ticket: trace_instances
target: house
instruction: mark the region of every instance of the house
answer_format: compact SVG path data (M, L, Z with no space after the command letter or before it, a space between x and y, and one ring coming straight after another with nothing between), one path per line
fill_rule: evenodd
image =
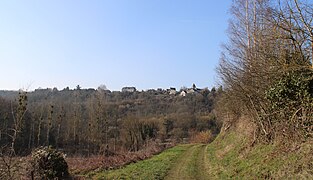
M184 90L180 92L180 96L185 97L187 93L185 90Z
M123 87L122 90L122 92L135 92L136 90L136 88L134 87Z
M168 88L167 91L170 95L175 95L177 93L176 88L172 88L172 86L169 90Z
M188 94L200 93L202 90L202 89L197 88L195 84L194 85L193 83L192 88L187 88L186 91Z
M187 95L188 94L196 92L196 90L192 88L189 88L185 91L187 91Z
M167 92L163 89L161 88L158 88L157 91L159 94L163 94Z
M191 88L182 87L180 92L180 96L184 96L183 97L187 95L188 94L198 94L203 90L198 88L197 88L195 84L193 84Z

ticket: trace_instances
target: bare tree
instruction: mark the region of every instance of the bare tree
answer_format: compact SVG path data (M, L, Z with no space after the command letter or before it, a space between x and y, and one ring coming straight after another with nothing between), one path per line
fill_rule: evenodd
M276 2L268 0L235 0L231 9L232 17L229 27L229 43L225 45L218 70L226 91L227 101L236 102L236 106L241 103L241 111L249 114L257 125L259 134L269 141L275 137L276 125L273 120L273 111L270 107L272 106L271 102L266 97L267 92L289 72L301 71L309 77L312 72L312 22L313 17L312 5L296 0L286 0L282 2L278 1ZM238 107L233 107L232 103L228 103L231 109L238 111Z
M8 129L10 130L7 135L11 138L11 144L9 148L9 150L6 146L2 146L0 150L0 157L2 162L0 164L0 178L7 179L14 179L18 177L17 175L18 170L21 169L20 164L20 162L15 160L14 157L16 154L15 150L16 144L16 142L20 135L22 131L24 124L24 117L27 111L27 92L20 90L19 93L18 102L16 110L14 108L12 102L11 103L11 111L13 119L13 127Z
M18 106L16 111L15 113L12 104L11 102L11 104L13 120L13 128L9 129L13 132L12 136L11 134L7 134L11 137L12 140L11 145L11 149L14 154L15 152L15 144L18 137L22 130L23 126L23 119L27 111L27 92L20 91L19 93Z

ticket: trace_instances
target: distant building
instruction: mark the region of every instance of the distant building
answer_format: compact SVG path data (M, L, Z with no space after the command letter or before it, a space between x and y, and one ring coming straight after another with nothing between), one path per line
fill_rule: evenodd
M199 93L203 90L199 88L198 89L194 83L192 86L192 88L187 88L186 91L188 94Z
M170 95L175 95L177 93L176 88L172 88L171 86L171 88L167 90Z
M193 93L196 91L196 90L192 88L188 88L187 91L188 94Z
M123 87L122 90L122 92L135 92L136 90L136 88L134 87Z
M47 92L47 91L51 92L54 90L51 88L47 88L45 89L39 88L34 90L36 91L34 92Z
M180 96L184 96L183 97L187 95L188 94L198 94L203 90L198 88L197 88L195 84L193 84L191 88L182 87L180 91Z
M180 92L180 96L185 97L187 93L185 90L184 90Z
M161 94L167 92L161 88L157 88L157 92Z

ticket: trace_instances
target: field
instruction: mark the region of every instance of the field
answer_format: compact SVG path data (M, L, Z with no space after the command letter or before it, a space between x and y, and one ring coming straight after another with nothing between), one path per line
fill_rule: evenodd
M178 158L185 152L193 146L191 145L182 145L166 150L160 154L153 157L152 158L128 165L121 169L105 171L97 173L90 173L86 176L96 179L163 179L167 174L170 169L175 163Z
M199 180L210 179L231 179L235 178L242 179L313 179L313 151L312 142L308 142L286 146L278 143L266 144L259 143L254 145L251 144L251 139L235 130L231 130L228 132L223 132L211 144L185 144L175 146L155 155L141 152L134 153L107 159L98 157L82 158L67 158L71 174L74 179L143 179L188 180L195 179ZM22 177L29 177L27 170L29 166L28 159L19 160L19 158L14 158L14 163L16 160L16 165L12 166L14 171L14 167L19 167L18 174ZM3 170L5 170L5 164L2 164Z
M231 179L235 178L244 179L284 179L288 178L297 179L313 179L313 158L312 153L313 151L312 142L308 142L292 147L287 147L281 144L276 143L270 144L264 144L260 143L252 147L250 141L244 136L235 131L232 131L227 133L223 133L217 137L215 141L210 144L195 144L179 145L165 151L149 159L130 164L120 169L97 172L90 172L84 177L95 179L164 179L168 180L175 179Z

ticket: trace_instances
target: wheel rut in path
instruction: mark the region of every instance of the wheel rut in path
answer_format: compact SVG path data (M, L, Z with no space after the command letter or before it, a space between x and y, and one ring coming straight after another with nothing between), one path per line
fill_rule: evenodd
M165 178L165 180L178 180L176 179L185 180L189 180L194 179L198 180L207 179L206 174L207 170L206 165L206 146L208 145L200 144L196 144L192 146L191 146L187 151L178 158L175 164L171 169L168 174Z

